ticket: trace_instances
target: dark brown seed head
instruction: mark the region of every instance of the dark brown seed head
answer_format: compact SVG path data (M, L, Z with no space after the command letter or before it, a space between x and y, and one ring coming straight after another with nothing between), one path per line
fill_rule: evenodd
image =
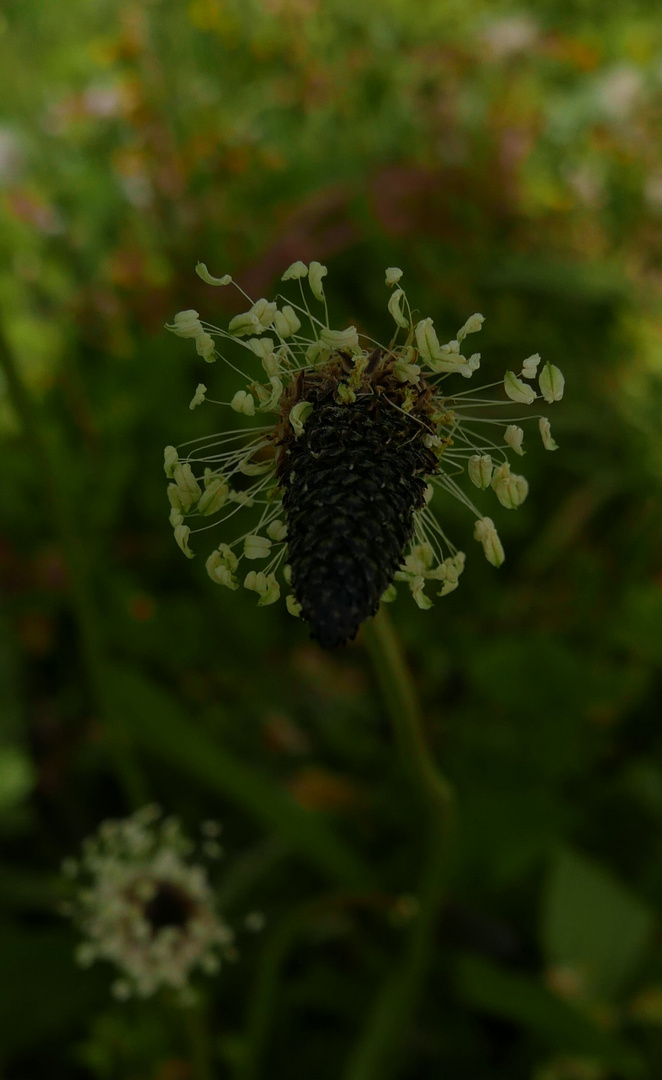
M194 905L190 897L178 886L169 882L160 882L152 899L145 905L144 914L154 934L166 927L175 927L179 929L184 929L193 913Z
M423 506L426 478L437 470L437 456L424 444L424 437L433 432L431 392L422 379L413 387L396 380L392 359L376 349L367 362L360 357L361 371L348 354L335 353L325 367L310 373L302 373L290 388L277 431L279 450L277 475L282 488L288 528L288 560L291 567L293 591L314 638L324 647L332 647L353 640L362 621L377 611L381 597L403 561L404 550L413 533L413 513ZM288 420L290 408L301 400L313 405L300 436L295 438ZM353 395L353 402L338 403Z

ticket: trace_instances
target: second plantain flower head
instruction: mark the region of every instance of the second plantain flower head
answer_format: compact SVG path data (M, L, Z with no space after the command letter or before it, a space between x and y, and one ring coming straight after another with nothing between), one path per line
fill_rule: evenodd
M77 951L78 962L86 968L99 959L113 964L119 976L113 984L113 993L122 1000L134 995L145 999L164 989L174 992L183 1004L190 995L192 977L199 970L212 975L219 970L222 956L233 956L233 933L217 912L205 860L218 858L222 851L216 839L221 827L215 822L205 822L201 827L204 839L199 852L183 833L177 817L163 818L158 806L148 805L126 819L105 821L94 836L85 840L80 860L66 859L63 871L77 883L76 897L70 911L84 938Z
M178 447L166 446L164 463L175 539L186 556L192 558L191 535L219 525L219 543L208 552L206 567L212 581L227 588L253 591L262 606L277 602L285 585L287 610L309 622L313 637L328 648L353 639L362 621L395 596L396 582L405 582L419 608L430 608L432 590L442 597L456 588L466 557L446 535L434 510L448 494L459 499L474 516L474 535L489 562L498 567L506 557L492 517L474 503L471 491L489 491L502 507L515 510L527 497L528 481L511 468L511 459L524 455L522 422L536 420L544 448L557 449L547 416L512 415L514 404L528 408L541 399L551 405L563 396L564 380L559 369L534 355L524 360L520 372L507 371L503 382L466 390L480 365L480 355L465 348L468 338L482 329L483 315L473 314L450 341L441 344L431 318L414 320L398 268L387 268L388 308L396 326L386 346L360 335L354 326L337 329L330 324L324 285L326 266L298 261L281 276L295 295L254 301L243 292L249 306L223 330L201 321L196 311L181 311L167 329L194 341L198 355L209 364L222 357L242 380L230 401L211 401L204 383L198 384L189 407L226 407L245 418L263 416L266 423L220 432ZM253 515L250 529L234 533L224 524L242 510ZM195 270L208 285L238 287L228 275L216 279L199 263Z

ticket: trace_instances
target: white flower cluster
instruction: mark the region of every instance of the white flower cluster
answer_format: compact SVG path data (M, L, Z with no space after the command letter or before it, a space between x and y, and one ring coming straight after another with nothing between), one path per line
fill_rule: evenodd
M204 520L221 512L220 525L243 507L258 507L259 518L253 528L228 543L223 540L207 559L206 568L213 581L230 589L244 588L256 593L262 606L276 602L282 589L277 575L288 585L287 530L280 505L282 495L275 476L275 433L285 422L294 437L301 437L313 406L308 400L295 401L287 391L302 372L321 371L337 351L352 359L353 371L337 385L335 403L350 404L367 388L362 376L377 343L362 338L353 325L341 330L330 328L323 280L328 270L318 262L296 261L282 274L282 281L299 283L300 302L279 295L275 301L246 297L251 307L230 320L227 331L200 322L197 311L180 312L168 328L177 335L195 339L197 352L209 363L221 355L215 342L224 341L239 349L252 367L259 361L267 380L260 380L238 366L239 361L222 358L246 380L229 402L217 402L248 418L260 413L278 414L271 424L220 433L182 447L166 446L164 462L175 540L188 558L194 554L189 544L191 533L210 527ZM524 429L512 418L495 418L495 410L515 404L528 407L541 399L550 405L563 397L564 379L559 369L547 362L538 376L539 354L526 358L518 375L509 370L501 382L470 391L448 391L447 380L457 375L470 380L480 367L480 353L462 354L467 337L480 331L485 317L475 312L446 344L440 342L431 317L414 322L398 267L386 270L386 285L393 290L387 305L397 328L388 346L377 346L392 363L393 374L405 390L403 404L392 406L410 414L422 392L431 389L435 408L429 416L435 432L426 431L422 442L437 455L438 469L430 476L426 506L414 514L414 536L395 580L406 582L419 607L431 606L423 588L428 580L441 582L440 597L455 589L466 558L445 535L429 504L433 495L440 490L462 501L475 517L474 535L489 562L498 567L504 560L504 551L492 518L481 513L459 481L464 474L481 491L491 488L502 507L515 510L527 497L528 483L523 476L511 471L508 453L524 456ZM547 416L536 415L542 444L549 452L557 449ZM202 263L195 270L208 285L236 285L229 275L214 279ZM198 385L190 407L210 402L205 384ZM268 560L263 569L238 572L243 560ZM303 282L324 309L323 319L313 313ZM288 610L295 615L301 610L293 594L286 597ZM382 598L392 600L396 588L392 584ZM501 386L504 397L485 393ZM304 319L310 326L309 334L301 332ZM242 477L259 477L247 486Z
M178 818L162 818L160 808L149 805L126 819L104 821L95 836L84 841L81 860L66 859L62 871L77 882L78 892L71 912L85 939L77 949L77 961L85 968L97 960L111 961L121 974L112 989L119 1000L135 995L146 998L167 987L185 996L193 971L197 968L210 975L219 971L221 955L232 955L233 933L215 911L214 897L205 865L191 861L195 846L183 835ZM214 859L222 853L216 838L221 828L213 821L202 825L204 838L202 855Z

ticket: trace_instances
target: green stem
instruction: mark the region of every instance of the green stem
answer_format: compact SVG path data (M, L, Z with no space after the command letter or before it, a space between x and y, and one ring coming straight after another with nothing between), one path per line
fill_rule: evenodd
M397 1055L412 1019L427 971L432 950L431 944L447 879L454 799L451 785L439 770L430 753L425 736L421 710L413 683L387 612L382 605L377 617L364 627L364 636L392 723L397 746L427 826L428 853L419 888L418 911L413 920L403 957L386 981L379 994L349 1061L343 1080L385 1080L395 1072Z
M282 966L310 912L310 905L301 905L291 910L271 932L264 946L249 1005L243 1051L235 1072L235 1080L257 1080L265 1054L266 1045L273 1021Z
M387 900L373 893L347 892L335 892L303 903L289 910L270 932L265 942L253 987L250 994L242 1053L235 1067L235 1080L257 1080L261 1076L267 1076L265 1062L270 1034L275 1022L283 968L298 939L324 913L345 908L368 908L383 907Z
M78 626L82 652L91 691L103 722L118 778L132 807L148 802L146 787L132 753L122 720L109 704L107 688L111 677L105 658L102 627L91 586L86 547L73 525L73 517L62 478L63 469L58 466L56 449L46 434L42 418L23 382L6 339L0 329L0 370L4 373L9 397L22 425L42 482L41 489L50 504L55 530L58 535L68 570L72 603Z
M432 758L427 743L420 704L410 673L386 608L382 605L376 617L363 627L364 639L372 660L375 676L380 686L385 706L391 720L399 753L420 800L426 802L430 813L446 820L453 804L452 787Z
M212 1053L210 1043L207 1019L201 1005L191 1005L184 1008L185 1019L191 1054L191 1061L195 1080L214 1080L214 1072L212 1062Z

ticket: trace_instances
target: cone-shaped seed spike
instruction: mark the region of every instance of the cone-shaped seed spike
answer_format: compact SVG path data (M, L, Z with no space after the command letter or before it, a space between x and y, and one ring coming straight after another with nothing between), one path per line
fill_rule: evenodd
M376 612L383 594L403 560L404 549L413 534L413 512L424 505L425 476L435 472L437 460L422 442L427 429L419 419L395 409L384 394L358 394L353 404L339 404L328 387L304 393L313 406L300 435L287 440L279 468L279 478L284 490L283 503L287 516L288 560L291 567L291 583L303 617L310 623L312 636L324 647L334 647L354 638L362 621Z

